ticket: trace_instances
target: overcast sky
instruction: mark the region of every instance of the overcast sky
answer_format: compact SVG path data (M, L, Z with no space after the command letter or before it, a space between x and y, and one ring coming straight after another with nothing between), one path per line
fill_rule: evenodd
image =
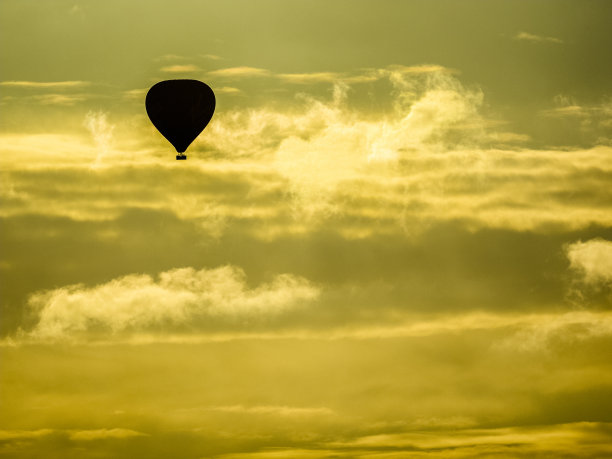
M34 1L0 0L0 403L0 457L269 459L273 458L604 457L612 454L612 229L612 3L605 1L235 1ZM157 81L180 78L198 79L212 86L218 104L210 125L187 150L188 161L176 161L174 148L150 124L143 105L146 92Z

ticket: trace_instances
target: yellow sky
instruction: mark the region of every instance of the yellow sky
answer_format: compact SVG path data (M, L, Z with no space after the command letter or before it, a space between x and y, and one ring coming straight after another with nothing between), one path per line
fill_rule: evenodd
M0 0L0 298L0 457L237 458L604 457L612 455L612 150L612 39L609 2L419 1L44 1ZM145 117L144 96L157 80L199 78L214 89L218 106L210 124L187 151L188 160L176 162L174 150Z

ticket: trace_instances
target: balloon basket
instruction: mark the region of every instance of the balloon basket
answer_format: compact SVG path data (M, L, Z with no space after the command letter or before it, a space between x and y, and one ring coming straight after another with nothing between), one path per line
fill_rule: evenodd
M186 155L180 154L182 155L176 155L176 160L185 160L187 159Z

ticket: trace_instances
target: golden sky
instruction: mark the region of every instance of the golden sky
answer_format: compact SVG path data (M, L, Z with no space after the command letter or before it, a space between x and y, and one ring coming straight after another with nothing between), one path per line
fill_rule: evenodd
M154 1L0 0L0 458L187 458L242 459L552 457L612 457L612 178L612 3L607 1L480 1L300 0ZM156 81L188 77L208 83L218 98L212 122L187 151L188 161L176 161L174 148L151 126L144 108L145 93Z

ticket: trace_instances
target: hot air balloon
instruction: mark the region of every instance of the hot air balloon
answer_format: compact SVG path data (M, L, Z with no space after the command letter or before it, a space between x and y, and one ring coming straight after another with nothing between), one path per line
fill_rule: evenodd
M185 79L179 80L168 80L159 82L150 88L147 94L145 104L147 113L152 123L158 130L175 148L178 154L175 159L180 160L186 159L185 151L188 147L203 130L212 118L216 103L214 93L210 87L201 81Z

